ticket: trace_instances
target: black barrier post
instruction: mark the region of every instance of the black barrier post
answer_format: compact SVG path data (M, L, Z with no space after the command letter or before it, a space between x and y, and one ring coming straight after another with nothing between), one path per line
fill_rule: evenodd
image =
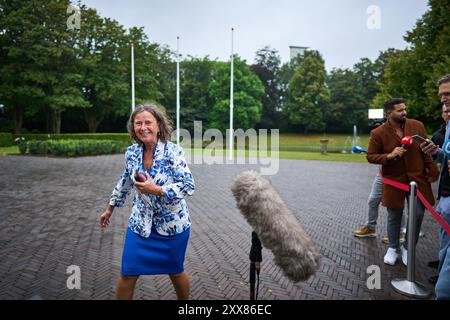
M414 181L410 183L408 214L408 230L407 234L408 246L407 250L408 254L407 261L407 279L395 279L390 282L395 291L408 297L424 299L428 298L432 293L422 284L415 281L415 260L416 238L416 217L417 195L417 185Z
M262 260L262 246L257 234L253 230L252 235L252 243L250 252L249 256L250 260L250 274L249 278L250 282L250 300L255 300L255 287L256 273L258 276L258 290L259 288L259 283L260 263ZM256 290L256 300L258 296L258 292Z

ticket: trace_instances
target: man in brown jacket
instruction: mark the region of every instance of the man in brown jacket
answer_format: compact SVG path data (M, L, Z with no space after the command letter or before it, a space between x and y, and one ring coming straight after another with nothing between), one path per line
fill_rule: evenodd
M405 100L400 98L387 101L385 105L385 111L387 115L387 122L371 132L367 156L368 162L382 165L381 173L383 177L408 185L412 180L417 183L418 188L431 205L435 204L431 187L431 183L439 178L439 171L437 166L430 157L422 152L418 142L414 142L405 150L401 145L401 139L406 136L419 135L427 139L425 128L421 122L407 118ZM386 264L393 265L397 262L398 254L400 229L405 199L408 193L383 183L382 190L382 204L387 207L388 215L387 230L389 241L389 247L384 258ZM418 200L416 214L417 221L416 240L417 242L425 209L422 203ZM407 242L406 240L401 249L403 263L407 265Z

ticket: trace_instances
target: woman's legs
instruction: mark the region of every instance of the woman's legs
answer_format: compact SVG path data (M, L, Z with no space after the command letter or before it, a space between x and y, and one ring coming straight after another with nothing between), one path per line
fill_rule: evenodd
M139 276L126 276L120 275L117 282L116 293L116 300L132 300L134 292L135 286Z
M169 276L175 289L178 300L188 300L189 298L189 277L186 271L181 273L175 274L169 274Z
M116 292L116 300L131 300L133 297L135 286L139 276L125 276L121 275L118 279L117 283ZM175 289L178 300L189 300L189 277L186 271L178 274L170 274L169 276Z

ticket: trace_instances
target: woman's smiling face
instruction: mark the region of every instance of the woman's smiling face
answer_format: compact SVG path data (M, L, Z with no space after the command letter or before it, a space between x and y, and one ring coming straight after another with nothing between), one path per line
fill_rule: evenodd
M134 119L134 129L136 137L144 144L156 144L158 139L159 124L155 118L149 111L144 111L137 114Z

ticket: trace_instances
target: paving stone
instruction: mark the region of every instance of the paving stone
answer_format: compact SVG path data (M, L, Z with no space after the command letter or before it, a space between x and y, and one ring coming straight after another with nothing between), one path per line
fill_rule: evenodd
M123 167L123 154L65 159L48 157L0 156L0 299L114 299L116 279L120 273L120 262L127 223L131 208L131 195L124 208L115 210L109 228L101 231L98 221ZM352 232L367 221L367 198L378 167L370 164L293 160L280 160L279 173L268 178L289 207L301 222L322 255L320 270L306 282L293 284L273 262L273 253L263 248L259 292L259 300L282 299L409 299L392 291L390 282L394 277L406 277L406 269L403 265L389 266L383 264L383 256L388 247L380 241L386 230L386 209L381 206L376 239L359 239L352 236ZM245 170L259 168L255 165L208 165L190 164L197 186L193 196L187 199L193 221L185 266L191 280L191 298L196 300L219 299L248 299L249 252L251 243L251 229L238 211L229 188L235 176ZM426 279L436 273L425 264L436 259L438 247L438 225L427 212L422 229L425 235L418 243L416 255L416 279L433 291ZM177 299L168 276L142 276L137 283L135 299ZM367 267L374 264L380 266L382 290L370 290L366 287ZM69 290L65 284L70 275L65 271L71 264L80 266L82 290Z

